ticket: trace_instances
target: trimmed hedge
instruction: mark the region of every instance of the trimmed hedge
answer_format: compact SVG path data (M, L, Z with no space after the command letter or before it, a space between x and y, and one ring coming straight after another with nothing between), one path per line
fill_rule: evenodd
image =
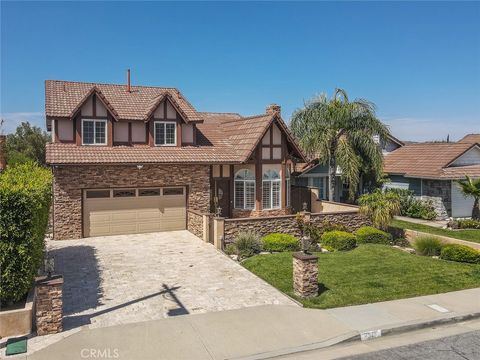
M21 299L29 290L43 258L44 240L47 228L50 205L51 201L52 175L50 171L31 162L8 167L0 176L0 267L1 271L0 292L0 300L2 304L11 304Z
M326 249L330 251L332 250L345 251L355 248L357 244L355 236L353 234L343 231L329 231L331 232L326 232L322 235L321 240L321 245Z
M300 248L300 244L298 239L292 235L280 233L272 233L262 238L263 246L264 251L274 252L293 251L298 251Z
M464 245L458 244L448 244L443 247L440 254L440 258L444 260L471 263L475 263L480 264L480 251Z
M389 245L392 241L392 236L388 233L373 227L369 226L361 226L355 233L358 243L367 243L380 244Z

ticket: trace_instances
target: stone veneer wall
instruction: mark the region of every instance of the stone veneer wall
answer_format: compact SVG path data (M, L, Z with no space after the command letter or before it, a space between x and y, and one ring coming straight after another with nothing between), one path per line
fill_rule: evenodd
M225 219L224 230L224 245L234 242L235 238L239 232L248 231L253 231L262 236L275 232L291 234L297 237L301 235L296 219L296 215L284 215L286 216L264 217L256 217L236 219ZM345 225L350 231L354 231L364 225L371 225L371 222L364 216L355 211L347 212L311 214L311 222L320 227L323 221L338 223Z
M354 232L359 228L366 225L371 226L372 224L370 220L365 216L361 214L357 211L349 211L347 212L329 213L311 214L311 223L315 224L316 226L321 227L323 222L328 222L332 223L341 224L347 227L350 232Z
M137 169L136 165L85 165L57 166L53 167L54 179L53 191L54 195L53 213L54 227L54 240L82 238L82 190L94 188L160 186L187 186L187 203L189 208L205 212L209 212L210 201L209 166L189 164L183 165L173 165L144 165L142 169Z
M288 215L292 214L291 213L291 208L284 208L284 209L262 210L249 210L233 209L232 212L232 218L245 218L266 217Z
M422 194L422 200L430 200L432 203L437 213L437 220L447 219L450 215L451 217L452 205L451 180L432 180L422 179L422 186L423 187Z
M200 238L203 238L203 216L200 212L192 210L188 210L187 213L187 230L194 234L195 235Z

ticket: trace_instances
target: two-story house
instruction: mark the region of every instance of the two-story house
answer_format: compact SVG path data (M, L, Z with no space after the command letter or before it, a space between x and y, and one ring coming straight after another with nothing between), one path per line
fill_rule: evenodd
M198 112L176 88L104 84L48 80L45 84L47 127L53 138L46 148L46 162L52 166L54 176L53 223L55 239L187 229L189 220L189 210L205 213L215 212L225 217L243 217L290 214L290 175L295 161L305 161L304 156L281 117L280 106L274 105L268 106L265 114L247 117L232 113Z

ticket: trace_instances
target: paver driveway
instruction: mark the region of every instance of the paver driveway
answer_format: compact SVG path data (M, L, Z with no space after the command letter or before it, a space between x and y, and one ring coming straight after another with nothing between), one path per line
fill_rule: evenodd
M93 327L99 327L139 321L149 320L178 315L216 311L268 304L296 305L293 301L251 273L187 231L175 231L159 233L113 236L61 241L48 241L47 246L51 255L55 257L56 270L64 276L64 328L68 330L83 325L89 324Z

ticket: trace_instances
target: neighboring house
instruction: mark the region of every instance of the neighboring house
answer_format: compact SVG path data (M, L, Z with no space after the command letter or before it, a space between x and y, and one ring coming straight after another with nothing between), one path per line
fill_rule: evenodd
M300 186L304 186L315 189L318 194L319 199L328 199L328 166L325 164L313 164L304 168L299 176L295 177L295 185ZM380 139L378 136L374 137L375 142L381 146L384 157L405 144L391 135L386 139ZM341 181L341 170L339 167L336 172L337 178L335 190L334 201L341 202L346 201L348 197L348 186ZM361 184L359 188L363 188L368 184Z
M46 112L47 128L52 132L52 143L46 145L46 161L52 166L54 177L53 225L55 239L77 238L82 237L185 229L188 225L190 211L205 213L216 212L225 217L276 216L290 213L290 174L296 161L307 161L281 117L279 105L269 105L265 114L247 117L231 113L216 113L198 112L175 88L86 83L48 80L46 84Z
M455 181L468 175L472 177L480 177L480 143L458 142L460 143L422 143L405 145L385 157L385 171L392 181L384 186L391 188L400 188L412 190L416 196L433 201L439 218L456 217L470 217L473 205L473 199L464 197Z
M461 143L479 143L480 145L480 134L467 134L467 135L462 138L462 139L457 142Z

